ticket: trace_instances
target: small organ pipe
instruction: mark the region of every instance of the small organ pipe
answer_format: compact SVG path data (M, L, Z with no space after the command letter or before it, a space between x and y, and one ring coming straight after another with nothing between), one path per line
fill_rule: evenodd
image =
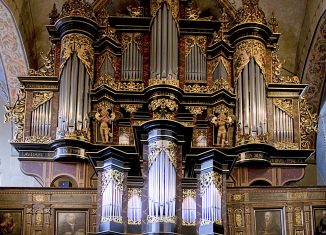
M252 135L257 135L256 128L256 91L255 82L256 78L255 73L255 64L253 58L251 58L249 65L249 72L248 76L249 80L249 85L250 103L250 108L251 132Z
M243 71L243 78L242 76L243 82L243 88L244 106L244 132L245 134L249 134L249 97L248 80L248 66L245 66L244 70Z

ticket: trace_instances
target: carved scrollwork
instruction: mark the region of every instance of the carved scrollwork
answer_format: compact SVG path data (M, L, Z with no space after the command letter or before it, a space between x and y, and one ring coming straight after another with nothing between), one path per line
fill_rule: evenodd
M25 137L24 142L27 143L34 143L43 144L47 144L52 140L51 137L52 136L27 136L29 137Z
M152 79L149 79L149 86L162 85L169 85L177 87L179 87L179 80L175 79L169 79L163 80L154 78L150 78Z
M26 94L24 88L20 88L18 93L17 95L17 99L14 104L10 105L10 104L5 105L6 112L4 121L7 122L11 121L12 122L16 125L14 139L10 142L23 142L24 138L23 131L24 130L25 112Z
M106 74L105 74L102 76L97 80L95 86L94 84L95 89L103 85L107 86L114 90L125 91L143 91L144 89L144 83L140 82L128 81L130 82L116 82L113 80L115 79L110 76Z
M281 142L276 142L272 145L277 149L293 150L297 150L300 149L299 144L297 143Z
M161 6L163 3L167 3L167 5L171 11L172 13L173 18L176 20L178 18L179 6L179 1L177 0L151 0L151 7L150 5L151 15L154 16L155 16L157 12L161 7Z
M213 224L222 225L222 220L217 220L213 221L209 220L205 220L201 219L200 221L200 225L206 225Z
M130 113L134 113L136 112L141 108L142 108L143 105L141 104L121 104L121 107L125 109L126 111Z
M300 225L298 226L302 225L303 221L302 214L302 209L300 207L296 207L294 210L294 222L295 220L294 224L296 225Z
M196 190L194 189L183 189L183 199L187 198L188 197L193 198L195 201L196 197Z
M216 172L211 171L200 175L200 195L202 196L205 192L208 187L212 184L214 184L216 188L220 193L222 196L222 189L223 179L222 175Z
M110 222L114 222L122 224L123 223L121 215L120 217L102 217L101 219L101 223Z
M177 168L177 145L174 143L170 141L166 140L158 140L160 141L155 141L150 143L149 146L149 153L148 157L149 161L149 167L151 167L151 166L158 156L162 151L166 152L166 153L174 167Z
M141 17L143 16L144 8L140 5L140 1L136 1L136 4L135 5L131 5L127 6L127 9L131 17Z
M123 191L123 185L124 177L124 173L114 169L109 169L111 170L107 170L102 173L102 187L101 194L103 194L107 187L110 182L113 181L113 182L117 188L118 189L121 191Z
M62 138L67 139L78 139L86 141L90 141L91 133L89 128L85 128L81 130L72 130L64 131L57 129L56 138L58 139Z
M243 225L243 215L242 217L243 212L242 209L236 209L234 212L234 217L235 227L242 227Z
M92 7L87 1L83 0L68 0L63 4L61 13L60 18L62 17L71 16L79 16L88 18L93 20L96 21L96 18Z
M236 46L236 50L234 56L235 65L234 63L235 73L235 78L238 79L240 74L242 70L249 62L251 57L253 57L260 68L264 76L265 74L265 67L266 49L265 45L261 42L257 40L245 40L241 42Z
M33 94L32 109L34 110L42 104L53 98L53 92L36 92L34 93Z
M273 102L274 105L288 114L289 116L293 117L293 105L292 100L286 99L274 99Z
M301 142L301 149L309 149L313 148L314 138L315 133L317 133L318 129L318 116L316 113L312 113L311 111L312 107L309 105L304 97L300 97L300 122Z
M185 85L184 88L185 92L194 93L207 93L208 91L208 86L196 84L192 84L194 85Z
M95 105L95 110L112 110L114 106L114 104L106 100L104 100L100 102Z
M43 61L43 66L38 70L29 69L28 74L30 76L54 76L54 52L55 54L54 48L54 44L52 44L47 54L44 54L42 51L40 54L41 58Z
M133 42L136 44L137 48L138 49L140 53L142 53L143 41L142 34L138 33L123 33L122 36L122 52L123 52L128 48L129 44L131 44Z
M141 188L128 188L128 200L130 200L132 196L138 196L140 199L142 195Z
M189 110L190 113L194 115L200 115L204 112L203 111L207 109L207 107L203 106L185 106L186 111L187 110Z
M175 115L176 110L177 112L178 106L178 105L176 101L171 99L165 98L158 98L160 99L155 99L151 101L148 107L149 107L149 110L153 111L153 118L156 119L174 119Z
M230 93L234 93L234 89L227 80L221 79L217 79L214 83L212 87L209 88L209 91L212 93L219 90L224 89L230 92Z
M76 33L65 35L62 40L61 51L61 63L60 68L62 69L64 66L67 60L71 57L74 52L76 52L77 57L79 58L84 65L91 79L93 79L94 69L93 65L94 63L94 49L92 46L92 39L82 34Z
M176 216L164 217L148 216L147 218L147 222L150 223L171 223L175 224L176 222Z
M259 0L243 0L243 5L237 12L236 17L236 21L238 24L254 22L256 23L267 24L264 12L263 11L258 5Z
M206 55L207 40L206 36L185 36L185 55L188 56L193 46L194 47L196 45L198 46L200 50L203 55Z
M213 108L213 112L216 113L220 114L223 113L229 115L231 115L233 113L232 109L223 104L219 104L221 105L218 105Z

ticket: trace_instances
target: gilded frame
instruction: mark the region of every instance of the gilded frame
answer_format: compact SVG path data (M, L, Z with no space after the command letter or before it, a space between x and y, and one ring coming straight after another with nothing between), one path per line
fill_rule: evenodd
M286 235L286 229L285 222L284 209L282 208L258 208L254 209L254 235L274 234L277 235Z
M56 210L55 225L55 235L83 235L87 234L88 228L88 212L84 210L69 210L59 209L61 210Z

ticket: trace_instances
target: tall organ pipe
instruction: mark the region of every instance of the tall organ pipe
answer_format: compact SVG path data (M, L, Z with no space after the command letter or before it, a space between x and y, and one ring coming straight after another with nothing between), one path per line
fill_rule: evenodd
M177 79L178 65L178 34L176 22L167 6L164 4L158 11L152 23L151 30L151 78L162 79L160 80L173 79Z

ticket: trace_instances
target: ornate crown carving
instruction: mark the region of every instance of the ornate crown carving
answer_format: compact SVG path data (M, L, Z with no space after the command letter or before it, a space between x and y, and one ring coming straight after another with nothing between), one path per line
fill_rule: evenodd
M252 22L265 24L266 26L267 22L265 16L265 14L259 6L258 7L259 0L242 0L243 5L237 12L236 17L236 21L238 24Z
M60 18L67 16L79 16L88 18L96 21L96 18L91 5L84 0L68 0L63 4L62 9L62 11L60 15Z

